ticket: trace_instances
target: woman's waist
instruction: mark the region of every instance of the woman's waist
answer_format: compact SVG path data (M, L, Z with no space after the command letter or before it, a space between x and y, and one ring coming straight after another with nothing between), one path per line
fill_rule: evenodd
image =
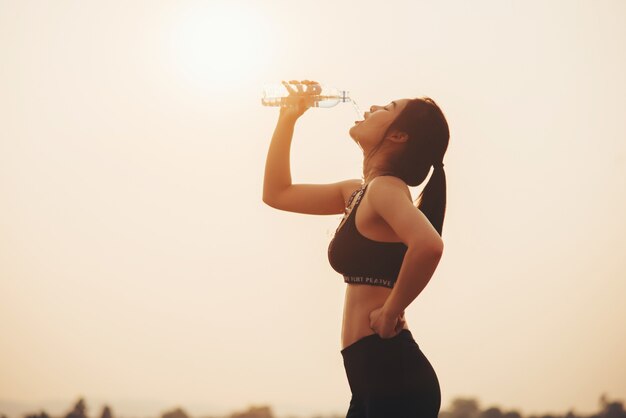
M342 336L342 348L343 348L361 338L374 333L370 326L370 313L376 309L383 306L392 289L380 286L375 286L355 284L348 284L346 290L344 309L343 313ZM408 324L405 324L404 328L408 328Z
M380 281L376 285L372 284L356 282L346 282L345 299L345 308L348 309L357 311L362 310L372 309L383 305L391 293L393 288L382 284L382 279L376 279Z
M341 339L341 348L342 350L363 338L376 333L370 326L369 312L365 313L357 312L349 312L344 312ZM409 329L409 324L407 323L406 318L402 328L405 329Z

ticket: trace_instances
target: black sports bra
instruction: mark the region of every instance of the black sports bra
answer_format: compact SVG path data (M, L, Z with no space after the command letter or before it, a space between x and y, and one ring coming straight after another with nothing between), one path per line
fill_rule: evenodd
M344 276L344 282L348 283L365 284L393 288L401 267L407 247L403 242L385 242L372 240L364 236L358 231L355 221L357 209L367 187L367 183L352 194L348 203L348 207L357 194L357 199L350 212L346 212L331 241L328 248L328 259L333 269Z

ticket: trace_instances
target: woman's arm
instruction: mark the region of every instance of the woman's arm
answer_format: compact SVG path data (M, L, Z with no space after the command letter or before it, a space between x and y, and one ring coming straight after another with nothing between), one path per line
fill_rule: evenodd
M436 250L426 250L421 248L409 247L405 255L398 278L390 294L387 298L383 306L381 314L389 319L398 317L405 309L422 291L426 286L434 273L442 255L442 251Z
M346 202L346 195L358 188L360 184L360 179L345 180L327 184L292 184L292 180L290 168L290 152L296 121L310 107L302 100L297 106L281 108L277 124L272 137L266 160L263 189L263 202L276 209L300 213L322 215L344 213ZM299 98L304 100L304 95ZM306 95L310 93L301 93Z
M263 202L270 202L284 190L292 184L290 168L290 153L291 143L297 118L291 115L281 113L272 137L267 156L265 168L263 191Z
M381 216L407 246L407 250L395 285L383 306L381 314L389 319L397 318L414 299L419 295L429 282L441 258L443 250L443 241L426 216L411 201L407 185L402 180L392 176L380 176L370 182L369 192L366 196L374 210Z

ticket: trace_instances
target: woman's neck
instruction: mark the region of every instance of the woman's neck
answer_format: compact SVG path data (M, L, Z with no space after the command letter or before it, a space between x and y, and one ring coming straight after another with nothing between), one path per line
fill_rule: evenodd
M387 169L372 169L366 174L362 175L361 179L362 183L362 185L368 184L375 178L382 175L395 175L391 170Z

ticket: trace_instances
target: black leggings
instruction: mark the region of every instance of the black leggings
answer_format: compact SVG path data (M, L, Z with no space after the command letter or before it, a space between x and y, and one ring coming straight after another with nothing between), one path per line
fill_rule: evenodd
M352 396L346 418L436 418L440 409L441 397L439 382L433 367L422 352L408 329L403 329L399 334L391 338L382 338L377 334L368 335L347 346L341 352Z

